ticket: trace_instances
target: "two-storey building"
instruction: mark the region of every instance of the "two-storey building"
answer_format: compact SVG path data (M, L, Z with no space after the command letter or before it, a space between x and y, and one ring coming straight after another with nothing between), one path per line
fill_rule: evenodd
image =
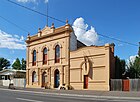
M36 34L32 36L28 35L26 42L27 44L27 59L26 80L26 87L39 88L43 87L47 84L48 87L53 88L58 88L59 86L66 85L73 87L73 89L79 89L100 90L108 90L110 89L110 85L109 80L113 77L114 69L114 44L106 44L103 46L87 46L82 43L83 42L78 41L76 36L71 26L70 26L67 21L64 26L57 28L54 27L53 23L51 27L47 27L47 25L43 30L39 29L37 34Z

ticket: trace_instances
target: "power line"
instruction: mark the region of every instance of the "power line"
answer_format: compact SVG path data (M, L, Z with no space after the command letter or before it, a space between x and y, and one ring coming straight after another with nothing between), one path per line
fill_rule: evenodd
M14 23L2 16L0 16L0 18L13 25L23 31L28 32L27 30Z
M119 42L120 42L131 45L135 46L139 46L136 44L132 43L118 39L111 37L101 34L97 34L103 37L107 38L118 41Z
M39 14L43 16L47 17L47 20L49 18L53 19L62 23L66 23L66 22L56 18L48 15L47 13L47 15L38 11L31 9L25 6L19 4L10 0L6 0L9 2L16 5L31 11ZM125 41L112 37L101 34L97 34L99 35L106 38L114 40L120 42L131 45L136 46L140 46L136 44L135 44ZM85 29L80 27L76 27L79 28L85 30L87 29ZM70 25L72 26L74 25ZM89 32L91 32L90 30ZM47 9L48 9L48 8L47 7ZM47 12L48 12L48 11L47 10ZM75 27L77 26L74 26Z
M62 22L60 23L65 23L65 21L58 19L54 17L48 15L40 12L36 10L34 10L30 8L19 4L13 1L9 0L6 0L9 2L16 5L31 11L39 14L43 16L48 17L57 21Z
M116 41L120 42L131 45L135 46L139 46L139 45L132 43L122 40L112 37L107 36L102 34L96 33L99 35L105 38L111 39ZM79 28L83 30L87 30L86 29L79 27L73 25L73 27ZM90 31L88 31L92 33L94 32ZM72 25L71 24L71 26L72 26Z

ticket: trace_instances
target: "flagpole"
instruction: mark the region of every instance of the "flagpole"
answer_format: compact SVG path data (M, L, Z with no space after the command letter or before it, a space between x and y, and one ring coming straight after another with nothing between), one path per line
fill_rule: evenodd
M48 25L48 1L47 3L47 27Z

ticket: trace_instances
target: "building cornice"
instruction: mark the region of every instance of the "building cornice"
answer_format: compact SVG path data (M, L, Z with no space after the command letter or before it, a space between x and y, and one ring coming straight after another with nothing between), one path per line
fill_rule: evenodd
M50 37L54 36L58 34L58 35L63 33L66 32L72 32L73 31L70 25L64 25L66 26L62 26L58 28L54 29L52 30L54 31L51 31L52 29L48 27L43 28L40 32L43 34L40 36L37 35L39 34L32 35L34 36L29 36L27 40L26 41L27 45L28 44L34 41L39 40ZM47 30L44 29L46 29L50 32L44 32Z

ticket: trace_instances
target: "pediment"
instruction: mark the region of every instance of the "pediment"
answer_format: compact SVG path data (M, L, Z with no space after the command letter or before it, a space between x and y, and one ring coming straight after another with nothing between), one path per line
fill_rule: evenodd
M43 30L42 28L42 35L46 35L52 33L53 32L51 28L46 26L45 26Z

